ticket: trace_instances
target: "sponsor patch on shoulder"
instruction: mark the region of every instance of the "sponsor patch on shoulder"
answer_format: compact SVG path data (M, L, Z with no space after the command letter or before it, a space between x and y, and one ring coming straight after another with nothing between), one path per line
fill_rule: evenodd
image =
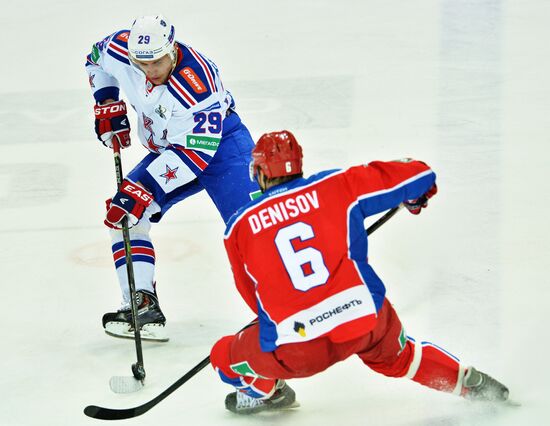
M186 67L178 73L187 81L187 82L191 87L196 94L201 94L207 91L206 86L194 71L191 67Z
M126 42L128 41L129 33L130 32L123 32L117 36L116 39L121 41Z
M220 138L211 137L205 136L191 135L187 135L186 140L186 148L193 149L204 149L213 151L217 150L220 142Z
M99 49L97 45L93 45L91 54L91 58L93 62L97 64L100 58L100 54Z

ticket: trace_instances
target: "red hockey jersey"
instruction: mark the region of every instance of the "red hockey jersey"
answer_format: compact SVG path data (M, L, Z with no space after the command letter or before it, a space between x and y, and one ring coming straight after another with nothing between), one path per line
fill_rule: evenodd
M388 162L374 162L344 170L324 171L306 179L301 178L270 188L263 196L251 202L236 213L229 222L225 234L225 245L239 292L252 310L258 314L260 323L260 343L263 351L271 351L280 345L305 341L326 335L335 342L350 340L371 330L374 326L385 296L385 287L368 262L368 241L364 226L364 218L397 206L404 201L417 198L429 190L435 181L435 174L423 162L408 160Z

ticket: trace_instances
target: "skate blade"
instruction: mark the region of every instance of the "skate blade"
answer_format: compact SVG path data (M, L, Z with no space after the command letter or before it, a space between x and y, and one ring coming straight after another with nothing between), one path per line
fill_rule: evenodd
M111 389L114 393L123 394L132 393L141 390L144 386L143 382L132 377L128 376L114 376L110 378L109 384Z
M145 324L140 331L140 336L142 340L149 341L165 342L170 341L164 325L151 323L152 324ZM134 339L134 332L128 323L120 322L108 322L105 326L105 333L114 337Z
M298 408L300 407L300 403L298 401L294 401L290 406L284 408L287 409L291 409Z
M518 401L510 399L509 399L505 401L501 404L511 407L520 407L523 405Z

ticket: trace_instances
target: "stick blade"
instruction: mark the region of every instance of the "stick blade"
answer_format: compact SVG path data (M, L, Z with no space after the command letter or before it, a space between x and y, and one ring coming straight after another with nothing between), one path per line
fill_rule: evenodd
M84 414L89 417L96 419L105 420L120 420L127 419L135 417L141 413L136 413L136 410L132 408L130 409L112 409L91 405L84 408Z
M127 376L114 376L110 378L109 384L111 389L114 393L123 394L132 393L141 390L144 386L143 382L133 377Z

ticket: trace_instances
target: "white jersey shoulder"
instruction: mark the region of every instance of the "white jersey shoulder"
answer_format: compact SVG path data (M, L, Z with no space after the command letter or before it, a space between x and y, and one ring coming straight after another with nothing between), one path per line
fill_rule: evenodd
M138 133L141 143L151 152L162 153L168 145L179 145L190 149L201 150L212 156L221 137L223 119L232 102L231 96L223 87L217 67L211 60L188 45L176 42L178 53L178 61L166 84L155 86L148 80L143 72L129 60L127 45L129 30L121 30L96 43L87 59L87 67L92 88L95 94L102 90L120 87L129 103L137 113Z

